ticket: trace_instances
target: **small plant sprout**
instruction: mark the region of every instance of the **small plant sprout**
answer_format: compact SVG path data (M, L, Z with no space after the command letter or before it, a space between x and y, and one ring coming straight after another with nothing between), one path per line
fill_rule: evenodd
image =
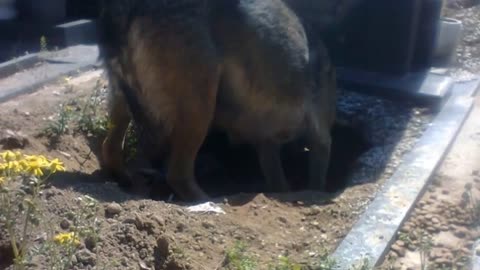
M281 255L276 265L272 266L269 267L270 270L302 270L302 266L299 264L293 262L286 256Z
M72 106L60 104L60 111L57 116L55 120L52 121L46 129L45 132L47 134L55 137L59 137L67 132L69 127L69 123L73 115L74 110Z
M96 84L90 97L86 101L81 112L81 114L78 120L78 129L83 132L89 134L97 136L103 136L106 134L108 122L107 119L106 114L101 114L99 110L100 105L103 101L103 97L102 95L105 89L102 85L99 79Z
M329 254L325 249L324 251L320 253L320 260L317 267L313 268L316 270L334 270L337 265L337 261L329 255Z
M422 230L418 232L418 238L419 244L418 249L420 256L421 270L428 270L428 260L430 252L433 246L433 240L431 236L426 231Z
M368 258L366 257L362 259L361 262L358 263L353 266L352 266L350 270L370 270L374 268L370 265L370 262Z
M48 50L47 38L43 35L40 38L40 52L47 52Z
M224 266L229 270L253 270L257 269L257 265L253 258L247 255L247 249L245 244L241 242L236 242L235 246L229 250L227 250L224 262Z

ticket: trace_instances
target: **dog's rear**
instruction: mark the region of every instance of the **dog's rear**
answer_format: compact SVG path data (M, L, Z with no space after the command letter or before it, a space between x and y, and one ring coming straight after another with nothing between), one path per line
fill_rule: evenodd
M210 37L206 21L206 1L198 0L133 1L125 0L105 1L100 21L101 29L101 54L105 63L111 85L111 98L110 102L112 127L104 144L104 166L111 171L121 173L123 164L121 158L123 135L130 119L129 111L146 140L151 144L149 148L151 153L165 150L169 145L169 153L167 181L176 181L171 185L180 197L195 200L207 198L194 181L193 170L195 156L206 134L214 112L215 99L219 77L219 67L215 50Z

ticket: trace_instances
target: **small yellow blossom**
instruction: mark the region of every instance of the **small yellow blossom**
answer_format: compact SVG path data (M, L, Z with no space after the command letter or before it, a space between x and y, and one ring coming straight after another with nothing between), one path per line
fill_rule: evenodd
M5 161L0 163L0 174L9 174L25 173L33 175L39 177L43 176L45 170L49 171L52 173L59 171L65 171L64 164L58 159L49 160L45 156L41 155L24 155L19 152L7 151L0 153L0 157Z
M65 112L72 112L74 110L72 106L67 106L69 105L65 106Z
M35 176L40 177L38 176L43 176L44 174L42 169L47 169L49 166L48 160L43 156L39 155L40 156L26 156L25 161L26 159L26 170L27 172L32 174Z
M1 153L0 152L0 156L4 159L3 160L7 162L12 161L18 160L17 159L17 155L13 152L9 150L6 151Z
M58 244L64 245L65 244L69 244L74 243L72 244L79 245L80 243L79 238L75 236L73 232L69 232L71 233L62 233L58 234L54 237L54 241Z
M6 167L10 172L17 173L21 172L23 169L19 161L12 161L8 162Z
M62 162L58 159L55 159L50 162L49 167L51 172L54 173L58 171L65 171L65 168Z
M28 168L28 163L27 161L23 159L24 160L20 160L19 163L22 169L22 171L26 171Z
M38 161L32 161L28 163L28 167L27 171L35 176L43 176L44 174L42 170L42 164Z
M48 164L48 161L46 157L42 155L25 155L25 160L29 162L34 161L38 161L44 164Z
M5 163L0 163L0 173L4 171L7 167L7 164Z
M24 156L23 155L21 152L17 151L14 153L16 157L16 160L22 160L20 159Z

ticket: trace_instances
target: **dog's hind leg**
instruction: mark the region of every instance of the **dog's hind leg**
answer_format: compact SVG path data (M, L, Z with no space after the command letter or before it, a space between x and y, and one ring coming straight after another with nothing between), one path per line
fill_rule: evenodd
M114 176L121 185L125 187L130 186L130 180L126 173L123 156L124 141L131 118L125 98L119 88L119 83L114 75L109 74L110 79L109 100L109 117L107 134L102 145L102 152L101 165L103 169Z

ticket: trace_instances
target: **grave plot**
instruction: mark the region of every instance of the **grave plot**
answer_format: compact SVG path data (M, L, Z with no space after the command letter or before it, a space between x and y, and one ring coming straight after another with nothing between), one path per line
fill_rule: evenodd
M334 266L332 254L357 221L381 187L393 174L430 125L437 114L426 107L384 99L341 89L338 106L339 117L343 122L334 128L332 167L329 176L329 193L306 191L302 188L307 150L297 145L289 146L283 155L290 181L295 184L295 191L287 194L271 194L262 189L261 178L255 156L247 146L228 146L222 134L210 134L198 160L197 172L201 185L216 198L214 204L219 212L193 212L187 205L177 202L159 176L154 183L143 177L137 178L140 188L134 192L124 192L108 177L99 172L98 152L106 129L106 82L101 69L87 71L71 77L62 77L29 93L13 97L0 106L3 150L11 149L28 155L43 155L50 159L59 158L64 164L67 171L54 173L38 197L38 226L30 226L28 242L35 248L27 256L31 265L41 267L66 261L73 263L77 269L103 268L108 269L206 269L265 269L284 266L294 270L296 264L307 267ZM55 235L75 231L80 227L93 229L79 236L80 243L68 257L58 255L63 246L51 244ZM2 225L0 265L6 266L12 263L9 234L6 226ZM126 143L132 168L144 166L136 151L134 137L129 136ZM93 199L97 208L88 208L84 203ZM9 192L19 188L17 183L11 182ZM87 210L92 211L91 216L83 214ZM18 228L25 224L19 218Z

